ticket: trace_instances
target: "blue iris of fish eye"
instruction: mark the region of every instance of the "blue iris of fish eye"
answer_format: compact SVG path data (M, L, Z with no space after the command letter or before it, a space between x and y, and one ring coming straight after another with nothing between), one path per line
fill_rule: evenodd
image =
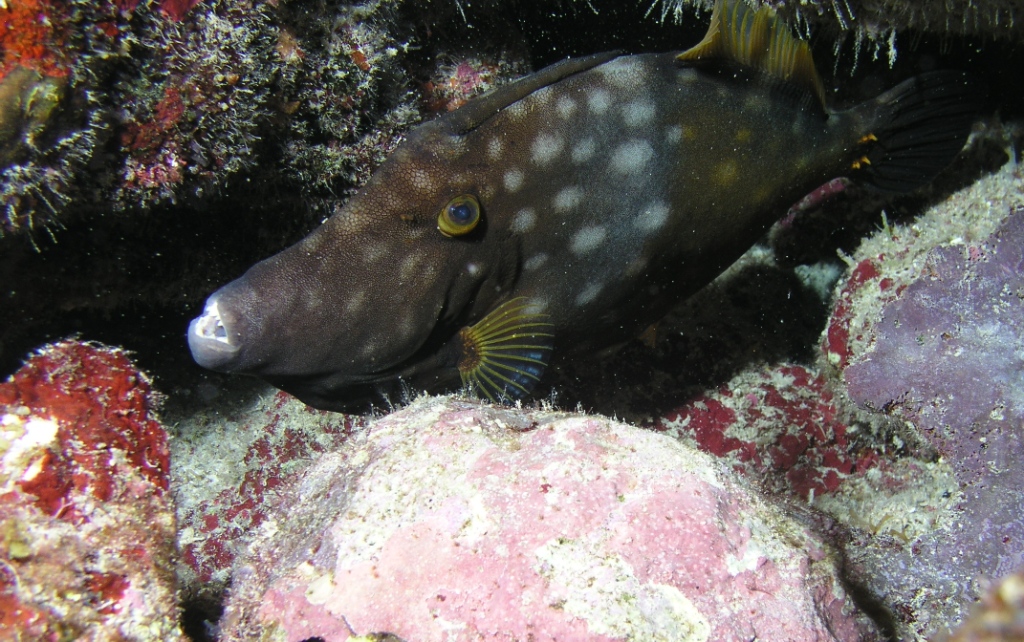
M477 215L477 211L475 205L468 203L457 203L449 206L449 217L452 223L456 225L468 225L473 222Z

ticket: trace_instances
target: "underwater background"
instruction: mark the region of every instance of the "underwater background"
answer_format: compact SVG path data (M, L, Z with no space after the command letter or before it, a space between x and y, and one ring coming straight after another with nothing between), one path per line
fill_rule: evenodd
M1022 140L1024 3L1009 1L914 2L851 0L770 3L810 41L831 107L854 105L923 70L962 69L983 80L989 94L966 150L931 186L893 198L851 184L834 198L787 216L744 258L648 333L613 353L555 361L526 409L497 409L465 399L383 399L373 414L317 412L255 380L205 372L190 360L184 332L210 292L302 237L341 207L416 124L457 108L481 92L572 55L681 50L697 42L707 28L710 3L433 1L319 2L8 0L0 4L0 204L0 356L2 423L0 488L0 636L12 639L246 639L263 634L310 640L374 634L379 639L448 639L422 623L425 613L443 614L465 637L527 639L506 611L514 589L472 602L498 575L519 577L523 594L559 587L532 634L599 639L734 639L750 632L726 627L740 617L700 602L683 585L699 573L706 593L757 606L757 591L730 582L758 569L762 592L790 596L805 612L760 609L754 628L787 639L942 639L981 603L1004 633L982 638L965 629L953 640L1019 638L1024 536L1020 474L1024 412L1024 183L1018 163ZM552 487L581 498L594 462L623 476L608 496L588 495L560 513L615 516L618 503L672 515L676 529L635 528L632 546L597 548L571 519L524 551L538 558L515 572L451 554L451 584L396 574L383 589L362 576L345 597L327 550L368 556L396 570L418 549L321 539L361 505L359 542L395 541L437 517L423 506L499 506L510 489L548 488L537 508L551 524ZM471 535L490 558L542 531L534 512ZM459 473L503 480L468 491L441 474L446 459L484 463ZM710 538L723 543L704 552L726 570L688 567L679 552ZM730 510L666 500L698 484ZM592 446L565 453L543 439L538 424ZM468 426L491 437L479 443L450 437ZM435 600L420 613L387 601L415 603L421 593ZM536 463L547 455L570 462L557 474ZM639 572L644 562L673 569L669 578ZM591 571L601 592L568 579ZM713 539L694 524L727 523ZM666 496L648 490L682 475ZM399 517L370 510L383 505L403 506ZM409 490L401 496L372 493L387 486ZM620 452L605 445L619 438L633 445Z

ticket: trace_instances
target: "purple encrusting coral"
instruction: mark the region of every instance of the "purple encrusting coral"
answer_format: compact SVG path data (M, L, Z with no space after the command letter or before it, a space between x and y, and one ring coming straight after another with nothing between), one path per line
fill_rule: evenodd
M926 602L936 599L963 610L980 595L979 578L1005 575L1019 569L1024 559L1024 525L1019 508L1024 498L1020 461L1024 453L1019 436L1024 416L1024 279L1019 273L1024 265L1024 210L1016 209L988 239L932 249L919 276L883 307L880 321L870 328L871 345L864 353L854 356L842 375L849 398L863 408L901 419L907 441L926 454L930 449L953 469L961 492L954 520L882 561L867 562L861 570L873 576L872 585L894 603L916 592L911 586L928 585ZM868 558L854 552L854 569Z
M986 243L936 249L928 262L924 277L907 287L900 297L885 309L883 319L877 326L875 348L847 368L844 376L851 396L856 402L912 421L940 451L959 460L972 459L964 468L981 472L998 453L986 452L981 437L994 432L1018 443L1010 426L1019 426L1024 417L1024 275L1024 210L1017 210ZM962 428L971 427L973 437L965 440ZM997 445L989 442L986 449L993 452Z

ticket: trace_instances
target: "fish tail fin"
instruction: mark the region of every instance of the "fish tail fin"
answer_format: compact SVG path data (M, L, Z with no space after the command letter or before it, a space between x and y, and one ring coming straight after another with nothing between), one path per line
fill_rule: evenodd
M852 177L885 192L907 192L928 183L942 170L950 164L963 147L982 104L984 92L979 83L967 74L955 71L935 71L913 77L854 110L864 114L867 127L857 143L856 158L852 164Z

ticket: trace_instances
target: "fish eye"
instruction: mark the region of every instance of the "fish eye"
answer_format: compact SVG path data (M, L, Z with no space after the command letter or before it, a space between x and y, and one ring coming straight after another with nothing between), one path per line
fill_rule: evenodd
M438 228L441 233L449 237L461 236L469 233L477 226L480 220L481 210L478 200L472 195L464 194L450 200L442 209L438 218Z

